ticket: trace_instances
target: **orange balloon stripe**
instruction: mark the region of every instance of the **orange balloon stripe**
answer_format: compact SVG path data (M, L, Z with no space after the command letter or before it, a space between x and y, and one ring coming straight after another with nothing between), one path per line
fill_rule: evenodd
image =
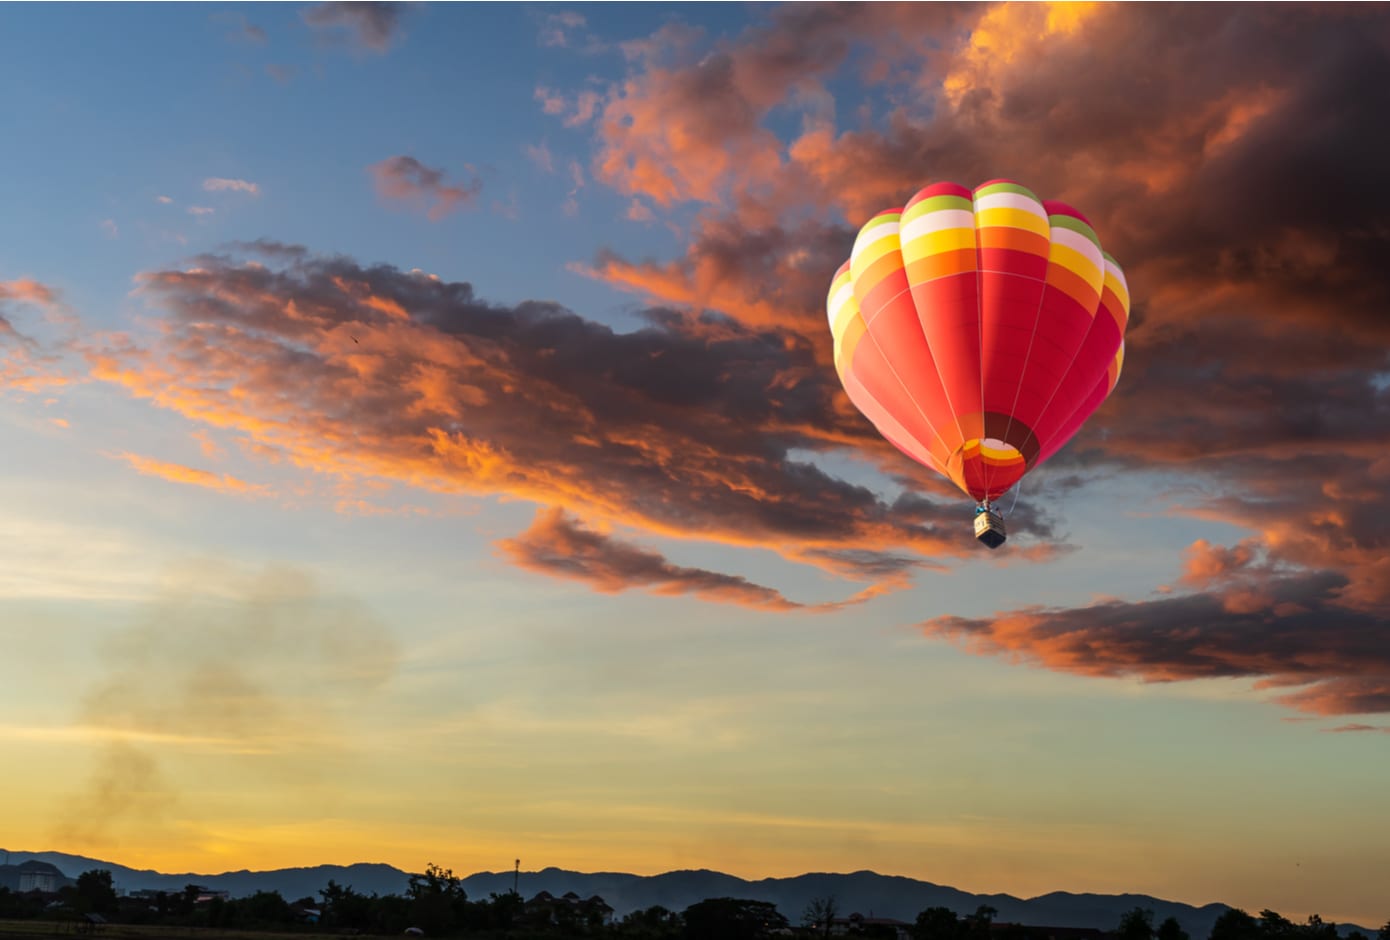
M1051 264L1047 274L1047 284L1072 299L1078 306L1086 311L1088 316L1093 316L1100 302L1100 293L1078 274L1058 264Z
M973 281L976 270L977 252L971 248L937 253L907 264L906 269L909 282L915 285L940 278L969 272Z
M1003 226L984 226L979 231L980 247L987 249L998 249L1023 252L1045 261L1048 257L1050 245L1047 239L1031 231Z

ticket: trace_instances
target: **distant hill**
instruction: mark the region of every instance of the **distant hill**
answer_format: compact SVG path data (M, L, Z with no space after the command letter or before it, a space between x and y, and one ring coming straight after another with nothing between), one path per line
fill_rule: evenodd
M111 862L57 852L16 852L9 852L11 866L29 860L44 862L55 866L73 880L81 872L97 868L111 870L116 891L123 893L144 889L181 893L186 885L194 884L214 890L224 890L234 897L248 896L258 891L277 891L289 901L307 896L314 897L331 880L366 894L403 894L407 889L409 874L388 865L364 863L347 866L327 865L256 872L246 870L216 874L167 874L149 870L134 869Z
M996 921L1035 925L1114 929L1124 914L1137 906L1153 910L1156 924L1172 915L1195 940L1204 940L1227 905L1214 903L1199 907L1138 894L1109 895L1056 892L1024 900L1007 894L979 895L911 878L861 871L848 874L816 873L751 881L709 870L684 870L649 876L620 873L583 873L550 868L520 874L518 888L526 898L544 890L558 896L573 891L583 897L600 894L620 916L658 904L676 912L707 898L727 896L772 902L794 924L814 898L834 896L843 910L912 921L922 909L941 905L965 916L984 904L997 909ZM365 894L404 894L410 874L385 864L326 865L255 872L245 870L215 874L170 874L134 869L110 862L56 852L10 852L10 868L28 860L52 864L70 879L92 868L110 869L119 892L147 889L180 892L188 883L242 897L260 890L277 891L288 900L315 896L331 880ZM480 872L461 879L468 896L479 899L512 889L514 872ZM1355 929L1373 937L1376 930L1354 925L1340 925L1343 936Z

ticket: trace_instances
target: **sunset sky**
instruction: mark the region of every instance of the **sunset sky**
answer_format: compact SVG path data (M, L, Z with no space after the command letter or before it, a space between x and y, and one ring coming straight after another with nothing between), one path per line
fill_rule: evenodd
M1390 13L1384 5L327 5L3 5L0 29L0 843L177 872L379 861L407 868L660 871L708 867L751 878L870 868L980 892L1127 891L1379 926L1390 912L1390 244ZM1126 272L1134 301L1120 386L1076 439L1023 484L1006 546L990 554L971 537L971 501L886 443L848 401L832 366L825 293L863 221L938 180L972 186L1003 176L1082 209Z

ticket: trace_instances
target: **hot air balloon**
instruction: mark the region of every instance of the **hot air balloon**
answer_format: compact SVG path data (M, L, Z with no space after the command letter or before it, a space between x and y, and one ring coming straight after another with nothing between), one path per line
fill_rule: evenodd
M976 501L975 536L992 550L1005 542L1006 528L994 503L1023 477L1058 451L1111 393L1120 375L1130 300L1122 268L1106 253L1086 216L1064 203L1041 200L1026 187L1009 180L993 180L971 189L945 181L924 187L903 208L881 211L861 227L850 257L833 276L827 303L836 370L851 401L893 446L947 478Z

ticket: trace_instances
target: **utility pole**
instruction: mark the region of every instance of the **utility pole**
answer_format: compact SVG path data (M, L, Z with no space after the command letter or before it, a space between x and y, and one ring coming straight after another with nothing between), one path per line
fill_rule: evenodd
M519 896L519 892L518 888L519 884L519 872L520 860L518 857L515 861L513 893Z

